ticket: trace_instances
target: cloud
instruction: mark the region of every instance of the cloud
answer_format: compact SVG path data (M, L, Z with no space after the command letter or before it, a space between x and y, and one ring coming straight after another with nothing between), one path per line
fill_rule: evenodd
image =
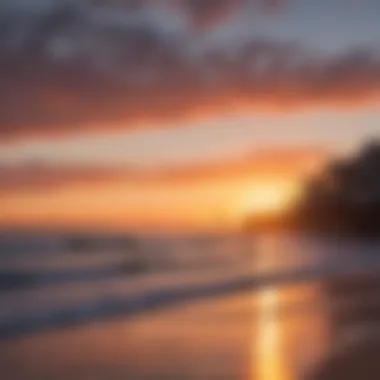
M35 192L39 193L79 185L91 185L118 184L144 186L164 185L169 186L181 184L198 184L206 182L221 181L243 178L291 176L295 177L304 175L311 169L325 161L328 155L325 149L317 147L289 147L285 148L275 148L243 154L229 159L193 165L184 165L176 167L151 168L147 167L122 166L66 165L39 163L5 165L0 166L0 194L5 195L29 194Z
M187 15L193 27L197 28L210 26L225 20L233 14L238 11L238 9L245 5L248 1L244 0L175 0L171 2L172 4Z
M166 2L164 0L162 4L171 4L183 12L187 14L194 25L204 26L208 26L225 20L232 15L238 12L238 10L244 7L256 10L273 11L283 9L283 8L287 2L286 0L173 0Z
M43 164L31 164L29 165L2 165L0 168L0 194L7 195L12 195L20 193L27 193L50 190L75 184L101 183L118 178L121 179L126 172L111 168L89 167L50 166Z
M278 42L263 38L255 38L231 51L224 52L211 48L199 54L196 48L200 37L187 27L179 13L188 13L196 20L209 20L230 15L235 9L244 6L241 1L173 1L180 5L180 12L172 12L175 6L168 0L159 2L144 0L117 5L111 1L98 2L61 0L4 0L0 5L0 79L2 86L0 97L0 140L66 133L78 133L89 130L114 128L131 129L142 125L173 124L182 119L211 117L229 112L269 112L307 107L357 105L378 100L380 84L380 58L376 52L362 48L332 57L323 58L296 43ZM261 4L278 6L278 2L269 1Z

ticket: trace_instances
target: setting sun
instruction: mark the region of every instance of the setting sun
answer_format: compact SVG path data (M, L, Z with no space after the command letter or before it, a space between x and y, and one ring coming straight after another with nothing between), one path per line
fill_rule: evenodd
M294 181L282 181L279 180L275 181L258 183L249 190L249 194L243 204L244 213L250 215L267 215L280 214L288 209L298 196L300 188L299 184Z

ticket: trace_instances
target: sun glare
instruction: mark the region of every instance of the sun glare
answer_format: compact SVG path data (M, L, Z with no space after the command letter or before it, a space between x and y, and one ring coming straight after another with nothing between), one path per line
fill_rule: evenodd
M267 215L280 214L290 208L299 193L299 187L295 181L274 181L272 182L265 182L256 184L249 190L249 194L242 205L245 214L252 215Z

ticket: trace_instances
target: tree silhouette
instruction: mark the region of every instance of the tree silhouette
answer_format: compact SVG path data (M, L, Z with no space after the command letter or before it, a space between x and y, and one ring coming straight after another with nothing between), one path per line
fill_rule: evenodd
M305 194L291 215L292 222L296 226L322 231L336 233L369 234L380 234L380 141L373 141L362 148L357 155L349 159L333 162L316 178L311 179L307 185Z

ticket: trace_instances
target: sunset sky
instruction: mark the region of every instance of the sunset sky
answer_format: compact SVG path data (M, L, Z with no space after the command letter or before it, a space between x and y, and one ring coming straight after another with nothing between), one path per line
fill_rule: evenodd
M8 226L171 230L204 230L236 227L249 214L278 210L297 194L306 175L335 155L348 154L364 142L380 136L380 2L375 0L73 0L5 0L0 3L0 77L2 85L0 108L0 226Z

